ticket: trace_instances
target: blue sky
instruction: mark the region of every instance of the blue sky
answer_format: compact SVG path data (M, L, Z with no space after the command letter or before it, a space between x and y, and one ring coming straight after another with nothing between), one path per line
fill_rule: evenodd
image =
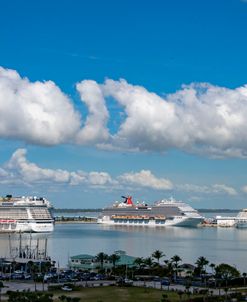
M147 1L80 1L73 0L13 1L1 1L0 8L0 152L0 194L45 195L58 207L88 208L105 206L125 194L133 195L134 199L150 201L172 196L185 201L198 208L246 208L247 186L246 168L247 144L247 81L246 77L247 63L246 56L247 2L238 0L180 1Z

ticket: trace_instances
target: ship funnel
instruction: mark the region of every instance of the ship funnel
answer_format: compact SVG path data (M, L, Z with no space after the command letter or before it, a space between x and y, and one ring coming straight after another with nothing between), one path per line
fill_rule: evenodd
M121 197L125 199L124 203L125 203L129 205L133 205L132 196L128 196L128 197L123 196Z
M127 199L127 204L129 205L133 205L132 196L128 196Z

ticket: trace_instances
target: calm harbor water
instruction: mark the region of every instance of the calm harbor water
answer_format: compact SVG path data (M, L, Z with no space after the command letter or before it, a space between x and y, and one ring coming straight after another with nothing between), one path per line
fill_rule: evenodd
M189 263L194 263L199 256L205 256L210 262L217 263L225 262L234 265L243 272L247 270L247 264L246 260L247 250L247 229L205 227L199 228L192 228L170 227L166 228L130 227L112 227L93 224L57 224L53 233L48 235L38 234L28 234L22 235L22 246L31 242L36 242L39 237L39 245L44 244L44 238L48 237L48 253L55 261L59 262L60 267L65 267L68 261L69 256L85 253L92 254L96 254L101 251L110 254L117 250L125 250L128 254L139 257L149 257L154 250L158 249L164 252L168 258L176 254L180 255L184 262ZM6 234L0 234L0 257L4 257L8 255L10 249L14 250L19 245L19 237L16 233L10 236Z

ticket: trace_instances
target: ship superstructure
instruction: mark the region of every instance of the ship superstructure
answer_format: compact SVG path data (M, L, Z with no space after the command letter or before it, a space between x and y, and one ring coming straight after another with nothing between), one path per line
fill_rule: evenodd
M50 202L46 199L42 197L39 198L35 197L12 197L12 195L8 195L5 197L0 197L0 232L49 232L53 231L54 227L54 220L50 211L51 207Z
M235 222L236 227L239 228L247 228L247 209L242 209L244 210L240 211L236 217Z
M197 211L187 204L181 201L178 201L172 198L170 199L165 199L157 202L151 206L144 202L134 204L131 196L124 197L124 202L115 202L112 206L104 208L102 212L98 218L98 223L113 225L153 226L186 226L191 227L196 226L204 220L204 219Z

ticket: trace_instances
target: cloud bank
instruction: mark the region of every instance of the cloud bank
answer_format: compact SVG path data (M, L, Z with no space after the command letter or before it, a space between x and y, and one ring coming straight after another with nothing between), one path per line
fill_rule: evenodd
M227 156L246 157L247 153L247 85L233 90L204 83L192 84L184 87L180 90L163 98L154 93L151 93L141 86L134 86L129 84L124 80L117 81L107 80L102 86L105 95L111 96L122 105L126 113L126 120L122 123L118 132L114 137L113 141L113 145L119 146L122 142L131 149L142 151L165 151L172 148L180 149L187 152L205 154L212 156Z
M0 138L20 140L33 144L44 145L53 145L69 143L93 146L108 149L145 152L164 152L170 149L177 149L195 154L202 154L215 157L247 157L247 85L233 89L215 86L207 83L194 83L184 86L175 93L164 96L151 92L141 86L133 85L124 80L115 81L110 79L101 84L91 80L84 80L76 84L76 88L83 103L87 106L88 112L87 116L83 116L75 107L72 100L52 81L40 82L31 82L27 78L23 78L14 70L0 68ZM120 108L119 114L124 117L118 126L113 132L110 126L117 118L115 113L107 106L109 98L113 99Z
M71 172L66 170L58 169L49 169L40 167L34 163L28 161L26 157L27 149L17 149L13 154L8 162L1 168L0 173L0 183L20 183L28 185L40 183L41 184L47 183L56 184L61 184L74 185L85 184L89 185L96 186L112 185L114 182L109 174L104 172L95 172L73 171Z
M135 172L127 172L113 178L108 172L102 171L91 171L87 172L82 170L70 171L59 169L51 169L41 167L34 163L29 161L26 156L28 150L24 149L17 149L12 155L10 159L0 168L0 184L5 185L22 185L26 186L45 185L54 186L58 185L71 186L81 186L91 188L98 188L108 190L131 190L143 190L143 188L151 189L156 191L171 192L177 191L190 192L204 194L221 194L233 196L239 193L232 187L222 184L213 184L209 186L200 186L193 184L175 184L170 179L162 177L158 177L149 170L143 170ZM247 185L243 190L247 192Z

